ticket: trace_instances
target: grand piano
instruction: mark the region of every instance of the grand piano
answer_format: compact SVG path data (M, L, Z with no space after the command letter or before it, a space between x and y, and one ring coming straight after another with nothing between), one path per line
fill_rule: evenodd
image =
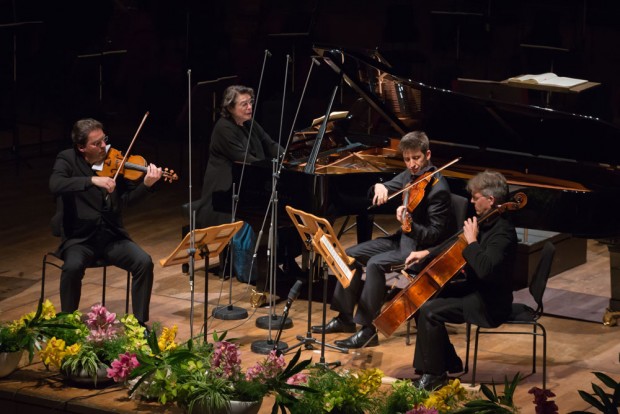
M334 121L329 133L328 123L322 124L312 139L300 133L300 143L288 153L277 184L280 212L286 204L325 217L364 215L370 202L367 196L368 187L379 181L389 179L405 168L396 151L399 137L412 130L424 130L430 138L434 164L439 166L459 156L462 160L444 171L453 192L465 194L465 180L485 169L501 171L506 177L513 191L522 191L529 197L526 207L514 213L513 218L519 227L572 234L577 237L603 239L608 242L612 265L612 288L610 309L620 311L620 272L614 264L620 261L620 215L617 210L620 199L620 154L616 150L620 142L620 129L612 124L593 117L546 108L469 95L435 87L395 74L389 64L376 52L368 53L325 47L315 47L319 59L349 86L346 93L354 93L360 99L341 122ZM273 171L269 165L259 165L246 171L238 209L239 218L264 214L271 192ZM240 168L235 168L238 180Z

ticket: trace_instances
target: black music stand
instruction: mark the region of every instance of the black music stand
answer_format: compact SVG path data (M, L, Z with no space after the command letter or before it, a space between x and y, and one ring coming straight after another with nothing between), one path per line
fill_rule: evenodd
M190 307L190 337L193 337L194 284L194 264L196 259L201 258L205 258L205 290L203 330L204 328L204 340L207 341L208 275L208 264L209 258L218 256L243 225L243 221L236 222L194 230L188 233L181 242L168 257L160 260L160 265L163 267L174 265L178 265L189 263L190 287L191 296Z
M349 266L353 264L354 259L346 255L343 247L340 243L332 226L326 219L286 206L286 210L305 244L307 249L318 254L317 259L322 259L321 267L323 282L323 301L322 326L326 325L328 267L336 276L344 288L348 287L356 270L351 270ZM312 337L311 317L312 313L312 296L309 292L308 303L308 325L306 337L297 335L298 343L286 349L287 352L302 345L307 349L313 349L313 344L320 344L321 350L320 365L326 365L324 354L326 346L347 354L349 349L325 343L325 330L322 330L321 342ZM308 288L310 293L312 289L312 276L310 273ZM335 361L334 365L341 365Z

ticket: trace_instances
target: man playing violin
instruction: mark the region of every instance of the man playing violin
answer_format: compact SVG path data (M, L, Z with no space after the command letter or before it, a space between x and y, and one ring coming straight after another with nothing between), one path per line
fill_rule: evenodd
M347 255L356 259L355 266L357 271L348 288L343 288L341 284L337 284L330 308L340 313L325 325L325 333L349 332L355 334L344 340L335 341L335 345L347 348L359 348L365 346L375 346L379 343L373 321L380 311L385 298L386 273L390 272L391 266L401 264L411 251L427 248L441 242L454 232L454 222L451 227L451 199L449 186L446 180L439 172L431 177L418 204L412 212L406 212L407 206L399 206L396 212L396 218L403 224L407 221L411 221L408 231L402 229L391 235L364 242L347 249ZM399 148L407 168L388 182L375 184L369 191L374 204L379 205L387 203L389 194L402 189L426 173L435 170L430 160L429 140L424 132L416 131L406 134L400 141ZM321 333L324 326L312 326L313 332ZM361 281L362 269L366 265L366 282ZM405 217L405 213L410 214L410 219ZM356 325L362 326L358 331Z
M463 235L467 244L461 253L466 263L464 270L465 279L448 283L438 296L424 303L417 314L417 338L413 365L416 371L422 374L415 384L429 390L447 384L447 373L462 372L462 362L450 341L445 323L453 323L458 324L469 323L484 327L497 327L505 321L510 314L513 300L511 275L517 248L517 238L514 226L504 217L498 214L488 218L481 223L477 221L506 200L508 195L508 185L503 175L497 172L486 171L478 174L469 180L467 188L471 195L471 203L475 206L476 216L465 220L463 227ZM421 260L437 256L455 242L451 239L441 245L430 249L411 252L405 262L406 267Z
M102 123L89 118L76 121L71 132L73 148L61 151L57 156L49 182L49 186L57 201L57 211L52 221L53 232L62 238L56 254L64 260L60 282L61 308L63 312L72 312L78 309L81 295L81 287L85 269L99 259L126 270L132 272L132 305L134 315L143 326L148 321L150 299L153 281L153 263L151 257L132 240L122 224L121 207L151 192L153 185L162 177L162 169L150 164L141 183L131 182L120 177L116 180L111 177L97 175L109 147Z

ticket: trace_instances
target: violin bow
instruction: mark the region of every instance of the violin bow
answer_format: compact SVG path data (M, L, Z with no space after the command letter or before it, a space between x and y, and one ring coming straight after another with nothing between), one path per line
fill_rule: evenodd
M116 181L118 175L125 164L133 145L145 122L149 114L148 110L143 117L143 118L133 138L128 147L122 160L119 165L115 174L114 175L113 179Z
M412 187L416 185L423 180L427 179L433 176L437 173L456 163L461 160L462 157L458 157L441 167L437 169L430 174L419 178L413 182L399 190L394 193L387 198L386 202L405 191ZM378 205L373 204L366 209L372 209Z

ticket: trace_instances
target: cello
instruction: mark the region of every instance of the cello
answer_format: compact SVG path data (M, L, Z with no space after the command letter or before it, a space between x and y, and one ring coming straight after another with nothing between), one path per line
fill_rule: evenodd
M416 313L423 304L438 292L465 266L466 262L462 254L463 250L468 245L462 230L455 235L456 241L449 246L414 277L408 285L395 296L393 300L384 307L373 323L378 330L388 337L403 323ZM509 201L495 207L478 219L478 223L482 223L492 217L505 211L513 211L524 207L527 202L527 196L520 192L513 196L513 201Z

